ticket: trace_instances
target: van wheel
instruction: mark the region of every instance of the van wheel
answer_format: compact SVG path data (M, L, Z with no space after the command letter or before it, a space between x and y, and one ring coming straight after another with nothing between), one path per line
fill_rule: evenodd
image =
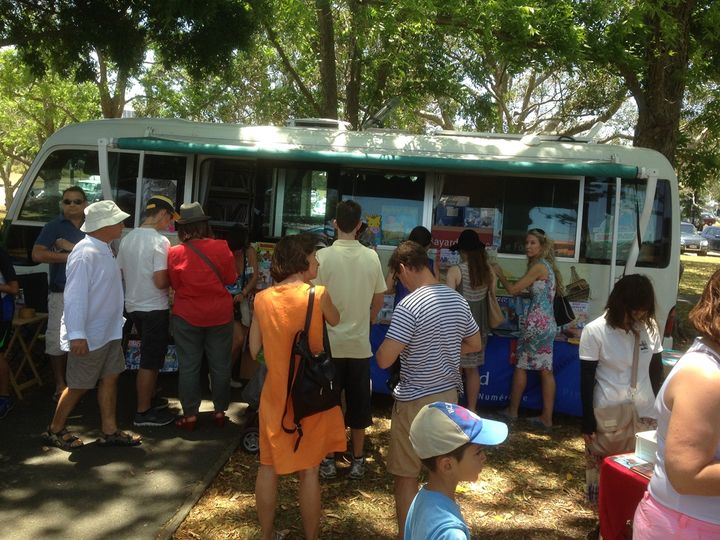
M256 427L249 427L244 429L241 435L241 445L244 451L251 454L257 454L259 451L259 429Z
M701 251L697 254L700 256L705 256L707 255L707 251Z
M680 253L681 255L685 253L685 250L681 248Z

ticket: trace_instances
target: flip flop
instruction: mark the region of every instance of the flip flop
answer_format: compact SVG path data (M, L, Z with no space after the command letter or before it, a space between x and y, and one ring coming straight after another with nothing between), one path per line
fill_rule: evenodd
M105 434L103 433L101 437L97 439L96 443L102 447L129 447L141 445L142 441L141 436L134 435L121 431L117 431L112 434Z
M532 426L545 431L549 431L553 429L553 425L547 426L547 425L543 423L540 417L531 417L527 419L528 421Z
M52 446L67 451L72 451L83 446L83 441L79 438L71 433L65 428L64 428L58 432L52 432L49 427L42 435L43 440L48 446Z
M502 409L495 412L504 420L502 421L504 421L508 423L515 423L518 419L518 417L511 416L509 413L508 409Z

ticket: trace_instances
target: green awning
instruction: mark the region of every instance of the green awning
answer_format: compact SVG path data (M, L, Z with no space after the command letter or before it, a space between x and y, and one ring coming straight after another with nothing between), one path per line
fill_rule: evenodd
M358 167L373 166L381 166L392 169L412 169L446 171L470 171L519 174L537 174L567 176L582 176L636 178L638 173L638 167L606 162L564 162L505 160L481 158L448 156L414 156L353 151L283 149L226 144L191 142L149 137L128 137L115 139L114 144L118 149L175 153L241 157L282 161L302 161L333 164Z

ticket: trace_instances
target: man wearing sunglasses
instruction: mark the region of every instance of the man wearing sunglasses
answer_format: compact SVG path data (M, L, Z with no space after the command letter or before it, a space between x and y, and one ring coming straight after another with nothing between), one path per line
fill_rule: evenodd
M49 263L48 324L46 334L46 353L49 357L55 380L55 402L65 388L66 354L60 347L60 324L64 307L63 296L66 280L66 261L75 244L86 236L80 229L84 221L84 210L88 203L86 195L80 186L71 186L62 192L62 213L43 227L33 247L32 258L36 263Z

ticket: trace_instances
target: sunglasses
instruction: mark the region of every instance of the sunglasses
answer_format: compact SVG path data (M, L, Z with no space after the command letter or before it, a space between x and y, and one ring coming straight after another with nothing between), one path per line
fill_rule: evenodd
M546 234L546 232L542 229L538 228L535 228L528 230L528 233L531 233L543 236L547 235Z
M82 199L63 199L63 204L68 205L80 205L86 202Z

